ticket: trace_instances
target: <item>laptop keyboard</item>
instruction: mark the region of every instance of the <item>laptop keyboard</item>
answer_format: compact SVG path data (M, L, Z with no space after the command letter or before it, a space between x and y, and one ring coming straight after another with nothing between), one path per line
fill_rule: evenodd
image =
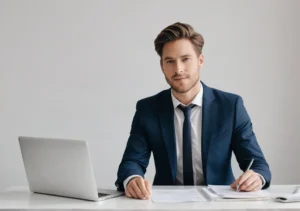
M108 196L109 194L102 193L98 193L98 197Z

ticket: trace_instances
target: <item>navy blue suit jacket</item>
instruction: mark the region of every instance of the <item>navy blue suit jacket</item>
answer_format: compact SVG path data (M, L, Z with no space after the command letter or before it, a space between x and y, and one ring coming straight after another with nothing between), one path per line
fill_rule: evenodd
M202 82L203 88L202 128L201 151L205 185L211 184L218 185L230 185L235 179L232 171L231 162L232 153L233 151L241 169L245 171L252 158L254 159L251 169L264 177L266 181L264 188L269 187L271 179L271 172L262 152L252 128L252 124L249 116L243 104L243 100L240 96L208 87ZM130 134L122 160L119 166L116 184L118 190L124 190L123 181L128 177L135 174L144 177L151 153L153 153L156 171L153 185L175 185L177 168L176 145L174 123L174 110L171 97L171 88L161 92L154 96L137 101L136 109L131 128Z

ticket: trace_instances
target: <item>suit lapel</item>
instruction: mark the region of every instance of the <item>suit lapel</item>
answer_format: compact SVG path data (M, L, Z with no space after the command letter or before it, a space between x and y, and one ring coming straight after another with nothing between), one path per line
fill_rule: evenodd
M215 98L211 88L207 87L204 83L202 83L203 87L203 98L202 119L202 133L201 148L202 162L204 179L206 186L207 184L207 162L209 154L210 143L211 139L212 131L214 131L215 124L216 122L218 105L214 100Z
M164 96L162 96L162 100L159 115L162 133L166 148L170 165L172 173L173 183L174 185L175 183L177 169L177 165L176 144L175 136L174 121L174 109L171 96L171 91L169 88L164 94Z

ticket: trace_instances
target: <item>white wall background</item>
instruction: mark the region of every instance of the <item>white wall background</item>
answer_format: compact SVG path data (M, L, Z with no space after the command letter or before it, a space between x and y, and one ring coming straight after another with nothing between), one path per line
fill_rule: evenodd
M274 184L300 183L299 157L300 143L300 101L299 68L300 31L299 16L300 0L260 0L192 1L170 0L142 1L138 0L116 1L103 0L97 1L32 1L0 0L0 190L12 185L27 185L25 173L17 140L18 135L85 139L89 142L98 185L102 187L114 187L117 169L126 144L137 100L154 94L168 87L159 68L159 59L154 50L153 40L163 28L177 21L189 23L204 36L206 42L204 48L205 64L200 77L207 85L242 95L252 120L257 137L272 170ZM146 177L152 181L155 169L151 160ZM234 159L235 173L240 173Z

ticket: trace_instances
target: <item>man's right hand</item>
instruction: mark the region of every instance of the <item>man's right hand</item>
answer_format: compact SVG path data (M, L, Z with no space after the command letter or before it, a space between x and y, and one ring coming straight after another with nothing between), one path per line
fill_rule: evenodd
M125 195L130 198L140 199L144 199L145 200L150 198L151 194L151 184L146 180L141 177L135 177L129 181L126 188Z

